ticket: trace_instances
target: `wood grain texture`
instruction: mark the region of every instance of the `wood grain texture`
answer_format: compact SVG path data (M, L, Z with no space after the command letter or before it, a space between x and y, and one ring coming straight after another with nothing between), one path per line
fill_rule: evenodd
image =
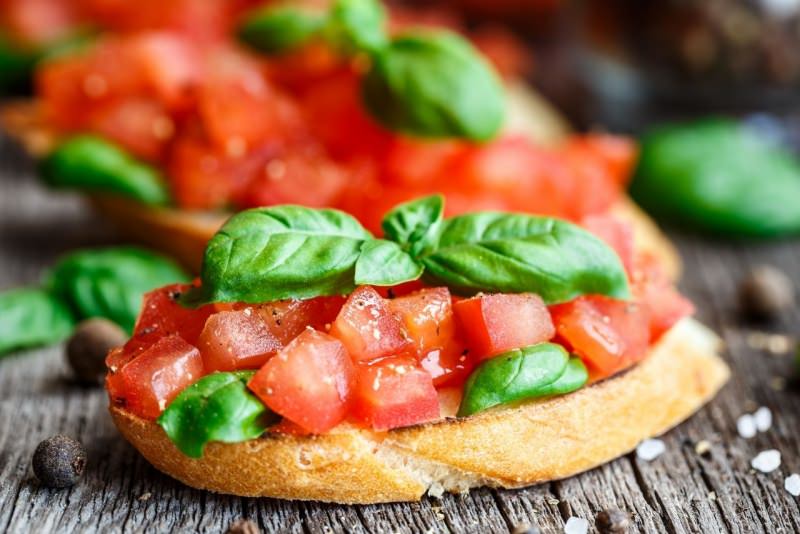
M800 393L796 390L778 391L769 386L773 378L790 376L793 358L754 349L746 343L751 330L767 330L800 335L800 313L794 311L768 327L742 321L736 307L737 281L752 264L772 263L800 280L800 242L743 245L675 235L686 262L683 287L698 305L698 317L723 335L734 376L716 400L686 423L664 436L668 452L649 463L630 455L587 473L562 481L514 491L482 489L464 495L424 500L420 503L349 507L218 496L187 488L152 469L115 431L106 412L106 398L99 389L84 389L71 382L60 347L25 352L0 360L0 532L224 532L232 521L244 517L255 520L264 532L508 532L517 524L535 522L545 533L562 532L565 519L573 515L591 519L604 507L618 507L635 513L635 532L660 533L788 533L800 531L800 503L783 489L783 477L800 470ZM56 257L70 248L112 243L113 231L92 216L78 197L44 192L34 180L30 163L6 142L0 141L0 289L36 282ZM30 470L30 457L38 441L59 432L75 436L88 447L89 465L84 480L69 490L52 490L39 487ZM772 408L775 418L773 429L748 441L735 436L735 418L761 404ZM772 474L753 473L749 462L756 453L774 447L783 453L783 465ZM713 444L709 456L696 455L695 444L704 438Z

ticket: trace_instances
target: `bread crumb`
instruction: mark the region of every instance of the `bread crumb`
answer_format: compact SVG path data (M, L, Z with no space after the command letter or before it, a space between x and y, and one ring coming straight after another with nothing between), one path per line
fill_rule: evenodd
M695 450L696 454L701 455L707 455L711 450L711 443L707 440L700 440L695 446Z
M139 501L147 501L152 497L152 493L150 492L146 492L141 495L138 498Z

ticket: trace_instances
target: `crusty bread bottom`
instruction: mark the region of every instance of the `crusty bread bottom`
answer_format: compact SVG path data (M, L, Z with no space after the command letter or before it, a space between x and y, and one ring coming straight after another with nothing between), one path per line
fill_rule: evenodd
M425 493L459 492L482 485L511 488L567 477L600 465L633 449L640 440L662 433L690 416L719 390L729 377L729 369L716 353L721 341L710 331L691 319L685 319L661 339L645 360L627 372L568 395L492 410L464 419L449 418L429 424L377 433L343 424L324 436L298 437L268 433L262 438L238 444L209 443L202 459L192 459L180 453L157 424L138 417L118 407L110 407L112 418L123 435L158 469L192 487L236 495L324 501L353 504L419 500Z

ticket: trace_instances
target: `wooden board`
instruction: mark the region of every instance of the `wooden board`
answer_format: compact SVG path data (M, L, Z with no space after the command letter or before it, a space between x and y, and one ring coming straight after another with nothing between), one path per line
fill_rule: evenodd
M0 532L224 532L231 522L243 517L255 520L265 532L507 532L520 523L536 522L544 532L562 532L565 519L574 515L592 520L597 511L612 505L635 513L635 533L727 532L787 533L800 531L800 503L783 489L783 477L800 470L800 393L772 389L773 377L789 376L792 358L753 349L747 344L749 330L765 328L741 321L734 305L737 280L748 267L760 262L774 263L800 281L800 242L748 246L675 236L686 261L683 287L699 306L698 317L721 333L730 348L726 354L735 376L717 399L686 423L664 436L668 452L650 463L629 455L595 470L567 480L516 491L478 490L464 496L447 496L414 504L349 507L218 496L186 488L155 471L115 432L106 410L106 398L100 389L84 389L70 382L60 347L31 351L0 360ZM0 142L0 289L35 282L58 255L74 247L113 243L109 226L94 218L78 196L45 192L34 180L30 163L6 141ZM30 457L38 441L59 432L76 436L88 447L89 463L84 480L69 490L39 488L30 470ZM736 417L761 405L770 406L776 419L771 431L745 441L735 435ZM750 460L759 451L775 447L784 454L781 469L768 475L751 472ZM800 313L793 311L771 329L800 335ZM713 443L709 457L696 455L694 445L703 438Z

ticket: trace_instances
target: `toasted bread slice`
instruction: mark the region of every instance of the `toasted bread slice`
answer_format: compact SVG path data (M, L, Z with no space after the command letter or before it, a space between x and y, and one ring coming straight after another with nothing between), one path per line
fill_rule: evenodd
M126 439L158 469L192 487L229 494L356 504L419 500L425 493L460 492L478 486L513 488L567 477L605 463L632 450L641 440L661 433L680 423L716 394L729 377L729 369L716 354L721 342L713 333L692 319L684 319L658 342L644 361L622 374L567 395L498 408L466 418L446 418L438 422L379 433L343 424L323 436L301 437L270 433L258 439L236 444L210 443L201 459L191 459L180 452L156 423L144 420L118 407L109 408L115 423ZM442 412L452 414L455 408L444 403Z
M218 212L203 212L150 207L122 197L94 195L91 199L93 207L106 218L114 223L125 236L171 255L195 273L199 270L206 242L226 220L229 214ZM548 103L522 83L511 83L507 87L509 118L505 129L525 135L543 144L552 144L569 133L569 126ZM35 101L18 101L8 104L0 110L0 122L8 134L21 143L32 156L41 157L50 151L57 139L56 132L48 128ZM613 211L622 218L632 222L637 247L658 257L666 273L673 279L677 279L680 271L680 258L674 248L648 216L627 198L622 198Z

